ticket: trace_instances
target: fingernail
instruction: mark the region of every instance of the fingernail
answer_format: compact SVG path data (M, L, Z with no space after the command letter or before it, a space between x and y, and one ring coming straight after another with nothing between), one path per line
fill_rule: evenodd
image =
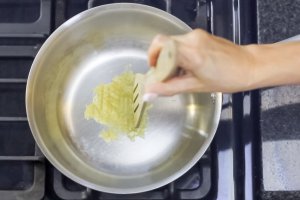
M157 98L158 96L158 94L154 93L145 93L143 96L143 101L147 102L151 102Z

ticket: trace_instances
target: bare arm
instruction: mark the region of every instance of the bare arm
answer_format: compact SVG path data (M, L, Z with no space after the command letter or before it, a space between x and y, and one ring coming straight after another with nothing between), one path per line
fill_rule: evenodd
M281 43L266 45L250 45L245 47L252 55L254 59L254 65L253 80L251 84L251 89L265 87L270 86L274 86L290 84L300 84L300 42L289 42L287 43Z
M229 41L209 34L201 30L195 30L185 35L175 36L157 36L153 41L148 51L149 63L151 66L155 66L158 55L165 42L171 39L175 41L177 45L178 64L186 71L186 75L173 78L163 83L157 83L146 86L146 93L164 95L171 95L184 92L236 92L263 87L290 84L296 84L300 83L300 57L298 56L300 51L300 42L287 43L264 45L248 45L242 46L236 45Z

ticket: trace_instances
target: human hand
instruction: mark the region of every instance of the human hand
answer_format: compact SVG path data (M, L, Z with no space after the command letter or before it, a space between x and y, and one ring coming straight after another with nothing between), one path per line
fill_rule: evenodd
M251 53L245 47L236 45L229 41L212 35L204 31L198 29L184 35L174 36L169 36L159 35L154 38L148 52L148 57L150 66L155 66L161 49L167 41L171 40L175 41L177 49L177 59L178 67L182 68L185 72L184 76L174 77L164 82L154 83L145 86L145 92L148 96L159 95L167 96L179 93L192 92L235 92L251 88L253 65L253 61Z

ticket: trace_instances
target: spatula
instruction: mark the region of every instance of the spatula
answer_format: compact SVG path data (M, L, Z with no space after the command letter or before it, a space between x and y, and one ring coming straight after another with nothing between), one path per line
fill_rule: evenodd
M147 74L136 74L135 77L133 101L134 103L134 118L135 126L137 129L140 125L147 103L143 101L144 89L145 81L147 84L157 82L162 82L167 80L173 77L178 73L178 69L176 57L176 45L174 41L170 39L164 46L161 50L158 58L156 66L151 68Z

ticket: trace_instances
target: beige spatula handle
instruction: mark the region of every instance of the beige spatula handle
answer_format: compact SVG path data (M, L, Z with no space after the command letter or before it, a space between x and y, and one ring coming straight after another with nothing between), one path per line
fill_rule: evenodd
M149 79L155 79L151 81L162 82L177 75L178 73L178 69L179 69L177 65L176 44L173 40L169 40L161 50L157 61L156 67L152 68L150 72L148 74Z

